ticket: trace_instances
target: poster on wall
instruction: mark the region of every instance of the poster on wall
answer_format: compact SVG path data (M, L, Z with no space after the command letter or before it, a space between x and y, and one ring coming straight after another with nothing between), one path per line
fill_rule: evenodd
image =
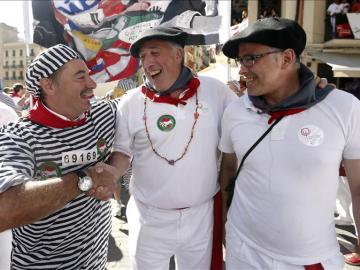
M46 1L40 0L32 0L33 16L37 23L34 33L33 42L45 47L49 47L58 43L62 43L70 46L79 52L89 67L92 78L99 82L108 82L133 76L138 71L138 61L129 55L129 48L132 42L143 32L147 29L159 25L168 25L182 28L191 35L187 45L199 45L214 44L219 42L219 30L221 26L221 17L218 13L218 0L162 0L158 1L130 0L81 0L77 1L59 0Z
M351 29L355 39L360 39L360 13L347 13L348 21L350 25Z

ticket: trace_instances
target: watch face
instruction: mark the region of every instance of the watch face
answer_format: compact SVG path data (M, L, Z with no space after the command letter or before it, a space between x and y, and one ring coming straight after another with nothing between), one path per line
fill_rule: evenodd
M89 191L92 187L93 186L93 182L91 178L92 177L86 176L83 177L79 179L78 186L81 191L85 192Z

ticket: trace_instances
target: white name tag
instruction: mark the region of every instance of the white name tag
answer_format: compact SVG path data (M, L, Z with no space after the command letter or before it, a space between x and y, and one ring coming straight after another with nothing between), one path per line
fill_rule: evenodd
M96 161L97 161L98 157L97 150L95 149L92 149L88 150L78 150L66 152L62 153L62 162L63 166L69 165L73 165L90 163Z

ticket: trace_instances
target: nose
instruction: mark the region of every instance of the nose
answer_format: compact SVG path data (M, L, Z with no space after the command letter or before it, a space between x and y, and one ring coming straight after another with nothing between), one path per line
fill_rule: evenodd
M240 64L239 69L239 75L241 75L249 71L249 67L248 69L245 65Z
M145 56L141 58L141 64L144 70L146 70L150 65L151 67L151 62L149 57L145 57Z
M155 56L154 56L150 53L145 52L141 55L140 60L141 64L144 70L146 70L154 64L155 60Z
M87 82L86 83L88 88L93 89L95 89L97 87L97 83L90 77L92 76L88 76Z

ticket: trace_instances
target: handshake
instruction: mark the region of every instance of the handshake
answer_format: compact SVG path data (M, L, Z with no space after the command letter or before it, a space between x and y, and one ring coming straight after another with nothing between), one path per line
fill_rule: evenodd
M121 175L117 169L117 168L102 162L99 162L93 166L86 169L85 172L89 179L86 180L90 182L90 189L87 191L85 191L88 196L96 198L96 199L105 201L111 199L113 194L117 187L117 182ZM81 181L82 179L78 180Z

